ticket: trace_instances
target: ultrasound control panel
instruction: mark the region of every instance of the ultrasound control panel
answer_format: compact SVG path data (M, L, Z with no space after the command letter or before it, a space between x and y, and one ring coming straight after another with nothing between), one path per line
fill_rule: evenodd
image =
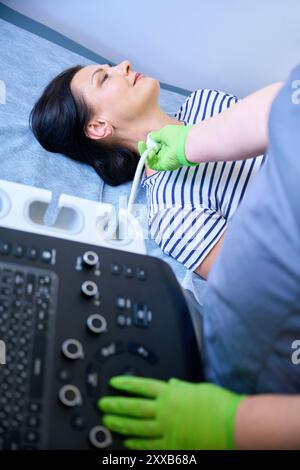
M122 449L122 437L112 433L101 424L101 414L96 405L100 396L117 394L107 383L111 377L121 374L167 379L174 377L196 382L202 379L200 353L190 306L170 267L158 258L1 227L0 232L0 338L5 354L0 365L0 449Z

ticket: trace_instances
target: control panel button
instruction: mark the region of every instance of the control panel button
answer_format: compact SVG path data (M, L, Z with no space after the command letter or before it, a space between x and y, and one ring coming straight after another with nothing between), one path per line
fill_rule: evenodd
M39 413L41 410L41 405L39 403L35 402L30 402L28 406L28 411L32 413Z
M129 343L128 346L128 352L141 358L145 360L149 363L153 365L157 362L157 359L155 355L149 350L146 347L136 343Z
M48 275L42 275L44 276L39 276L38 281L38 285L41 286L50 286L51 284L51 277Z
M34 298L35 290L35 276L31 274L28 274L26 279L25 294L26 300L31 303L32 299Z
M123 297L117 297L116 302L116 304L117 308L122 309L122 310L126 308L126 299Z
M121 343L119 342L112 342L104 346L99 350L98 350L96 354L96 358L102 361L103 361L122 352L123 352L123 347Z
M62 370L59 370L57 375L59 380L63 382L69 382L72 377L72 376L69 370L65 369L60 369Z
M89 438L90 442L94 447L104 449L102 448L106 448L112 444L112 437L110 431L106 428L102 426L99 425L92 428L89 433Z
M99 334L104 332L107 331L107 323L105 318L101 315L97 314L93 314L88 317L87 322L87 326L90 331L96 334Z
M21 258L25 256L26 251L24 246L19 244L18 244L14 247L13 251L13 255L18 258Z
M34 443L38 442L39 438L39 434L37 432L33 431L28 431L27 433L26 431L25 438L26 442L33 443Z
M117 323L118 326L121 327L121 328L126 326L126 316L122 314L118 314L116 319Z
M45 251L42 251L41 256L41 260L46 263L50 263L52 258L52 254L51 251L47 250L43 250Z
M114 275L120 275L121 273L121 269L119 265L115 263L112 263L110 267L111 273Z
M138 279L141 280L146 280L147 278L147 274L145 269L143 268L137 268L136 274Z
M135 326L140 327L147 327L151 321L152 317L152 312L148 309L146 305L140 304L134 304L133 313L133 322Z
M77 359L80 359L84 357L84 353L83 348L80 342L76 339L71 338L64 341L62 345L62 353L69 359L73 360Z
M123 270L125 277L130 278L132 278L134 274L134 271L132 267L127 265L125 266L124 266Z
M116 322L118 327L122 328L131 326L132 322L132 320L130 316L122 314L118 314L116 318Z
M59 391L59 398L62 404L63 404L68 407L73 407L78 406L82 404L82 399L80 390L76 386L69 384L67 384L62 387Z
M98 254L92 251L89 251L85 252L82 258L83 262L86 267L92 267L96 266L99 260Z
M14 282L15 286L23 286L24 282L24 274L21 272L17 272L15 273Z
M81 430L85 428L87 424L87 419L85 416L76 414L77 415L73 415L71 419L71 426L76 429Z
M92 397L97 396L99 396L99 385L100 377L99 364L98 366L92 363L90 363L87 368L85 373L85 377L87 394Z
M40 421L38 417L36 416L29 416L27 420L27 426L30 428L38 428L40 424Z
M98 293L98 288L97 284L93 281L88 280L88 281L83 282L82 286L81 287L81 292L87 297L95 297Z
M0 254L4 255L8 255L10 253L11 249L11 244L7 242L4 242L0 241Z
M33 260L37 260L38 258L38 251L34 248L30 248L28 251L27 255L28 259Z

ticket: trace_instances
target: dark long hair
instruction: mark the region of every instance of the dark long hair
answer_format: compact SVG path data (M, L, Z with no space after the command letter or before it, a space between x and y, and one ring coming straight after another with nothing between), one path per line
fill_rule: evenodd
M83 100L75 99L71 92L70 84L73 77L83 66L78 65L64 71L52 80L44 90L41 96L35 104L30 114L30 126L36 138L42 146L48 151L56 153L62 153L74 160L91 165L94 169L105 182L113 186L132 180L139 158L138 154L126 148L104 144L87 137L84 130L89 120L90 112Z

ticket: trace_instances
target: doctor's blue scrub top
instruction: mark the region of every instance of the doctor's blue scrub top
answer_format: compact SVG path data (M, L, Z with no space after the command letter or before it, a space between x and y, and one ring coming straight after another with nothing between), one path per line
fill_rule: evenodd
M204 315L205 359L207 379L237 392L252 393L300 393L300 187L300 64L293 71L273 102L269 119L269 138L268 157L228 227L221 253L209 275L204 303Z

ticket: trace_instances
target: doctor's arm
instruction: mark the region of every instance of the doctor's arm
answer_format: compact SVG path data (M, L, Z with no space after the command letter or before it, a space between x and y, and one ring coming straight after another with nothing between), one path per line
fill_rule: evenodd
M119 391L119 396L103 397L98 403L100 410L105 413L103 424L111 430L126 436L125 446L132 449L171 449L175 450L195 449L300 449L300 396L269 395L243 396L209 383L191 383L171 378L168 382L148 378L119 376L110 380L111 386ZM123 392L132 396L122 396Z
M243 99L233 106L219 114L194 125L167 125L157 132L151 132L150 137L160 145L159 151L150 153L147 162L149 167L156 170L173 170L185 165L192 165L203 162L214 161L240 160L261 155L266 151L268 144L268 118L271 105L283 83L279 82L261 89Z
M300 449L300 395L293 396L289 395L258 395L248 397L240 403L236 414L234 439L236 448L241 450L254 449Z
M271 105L282 84L283 83L275 83L264 88L248 96L240 101L234 106L214 117L204 121L191 128L185 144L185 152L187 160L191 162L234 160L244 159L260 155L266 151L268 144L268 118Z

